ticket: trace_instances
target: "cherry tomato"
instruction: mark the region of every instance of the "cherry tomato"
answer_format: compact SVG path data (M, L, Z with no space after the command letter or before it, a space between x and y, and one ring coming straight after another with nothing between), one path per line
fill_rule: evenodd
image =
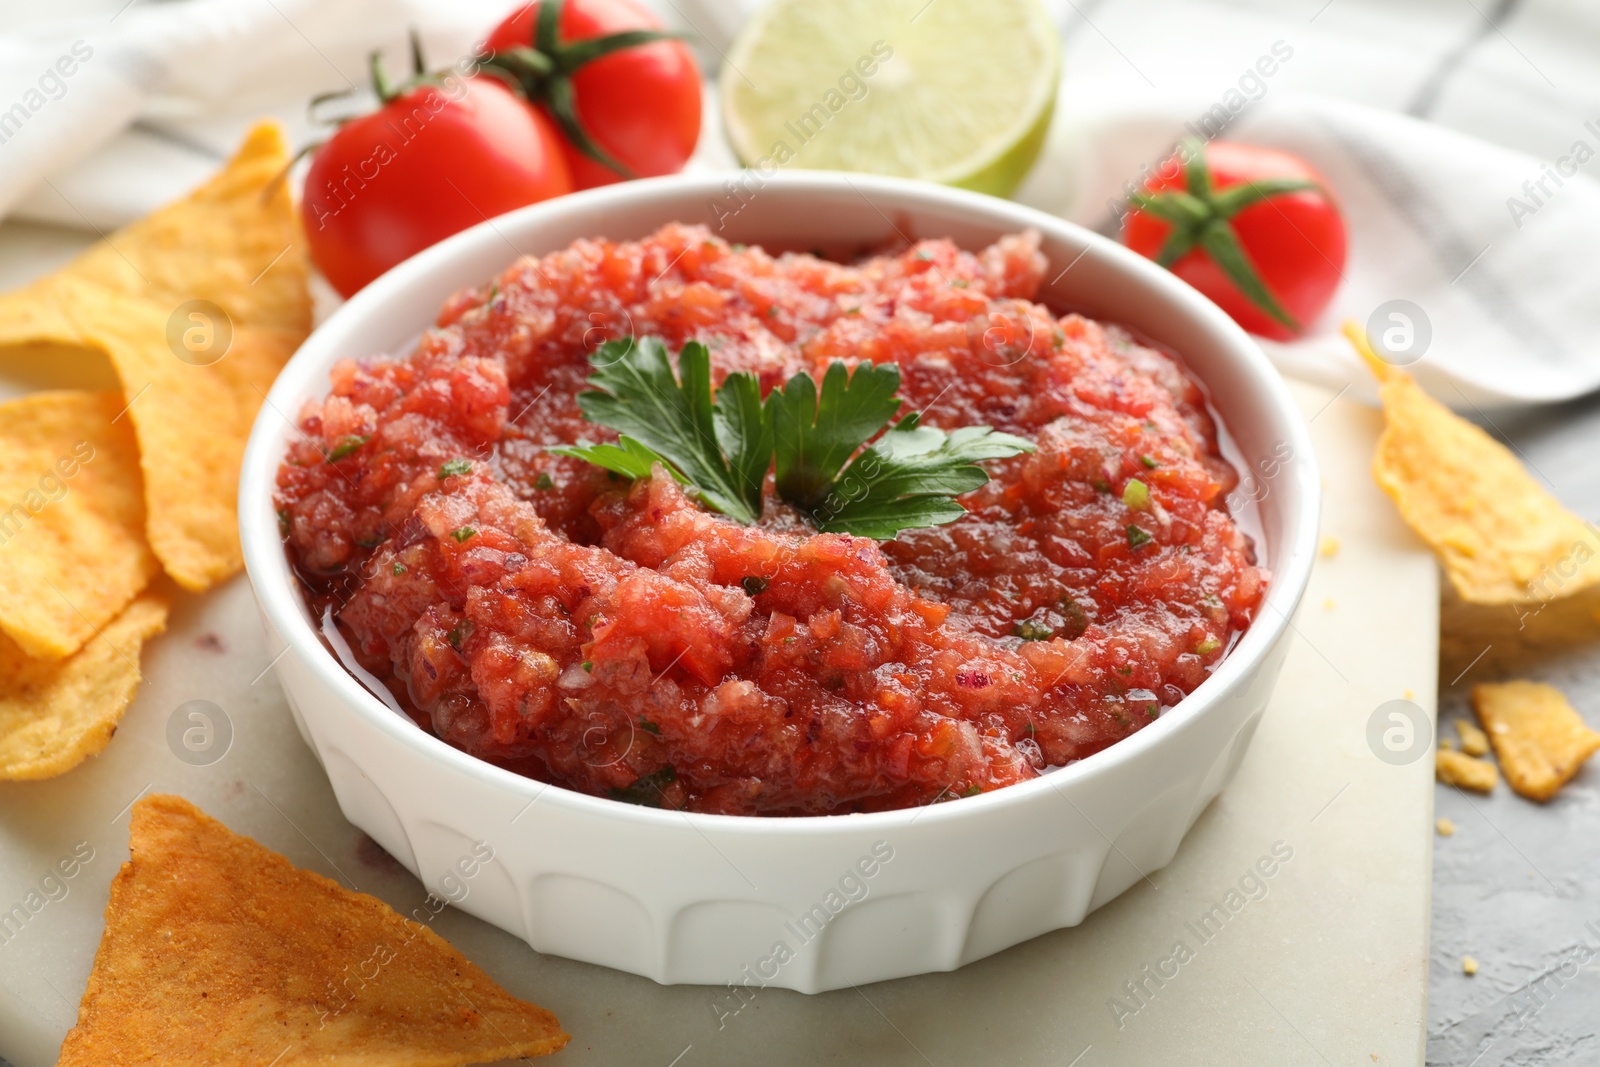
M1186 143L1131 200L1121 237L1129 248L1160 262L1215 302L1249 332L1283 341L1298 336L1328 305L1341 280L1347 254L1347 228L1325 180L1303 160L1286 152L1231 142Z
M376 78L382 103L377 111L348 121L313 155L301 208L313 260L337 291L348 297L397 263L449 236L502 213L573 190L558 134L547 118L531 110L507 87L479 78L445 78L443 85L423 84L387 94L381 75Z
M527 98L562 125L567 163L576 188L588 188L630 178L677 173L694 150L701 129L701 73L690 51L678 40L662 39L622 46L588 60L574 44L629 31L661 31L661 23L645 9L628 0L556 0L558 39L554 49L540 48L536 37L539 3L524 5L493 30L486 43L523 87ZM532 50L543 57L555 76L519 63L514 50ZM584 137L603 155L625 167L625 175L584 151ZM570 105L561 98L568 91L553 84L563 78L570 87Z

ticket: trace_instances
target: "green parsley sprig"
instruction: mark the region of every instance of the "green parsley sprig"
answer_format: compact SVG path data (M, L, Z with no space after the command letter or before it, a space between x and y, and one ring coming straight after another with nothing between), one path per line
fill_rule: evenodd
M664 343L655 337L608 342L591 355L590 389L577 397L585 419L619 432L617 443L567 445L550 451L586 460L628 478L645 477L658 462L708 507L748 526L760 518L765 474L774 467L777 495L809 514L820 530L888 540L906 529L947 524L966 512L953 498L986 484L989 475L977 463L1035 450L1028 440L978 425L949 432L921 426L916 412L894 421L901 406L897 366L832 362L819 385L808 373L797 374L762 401L758 379L744 371L731 374L713 391L708 349L693 341L679 352L676 374Z
M747 373L729 374L713 396L708 349L695 341L685 345L679 356L679 377L675 375L665 346L658 338L646 337L635 344L632 338L605 343L591 355L590 390L578 395L580 409L587 420L619 432L618 443L551 448L552 452L583 459L630 478L647 476L654 462L661 462L677 480L692 488L704 504L744 524L753 524L760 515L762 486L771 458L771 433L763 417L759 380Z

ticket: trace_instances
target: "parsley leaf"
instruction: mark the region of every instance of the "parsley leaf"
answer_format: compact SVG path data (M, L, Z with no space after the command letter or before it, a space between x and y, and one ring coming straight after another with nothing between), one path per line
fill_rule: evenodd
M628 786L611 788L607 794L610 799L648 807L664 807L664 788L676 781L676 774L672 765L668 764L654 772L641 776Z
M960 518L966 510L952 498L976 489L988 482L988 473L975 464L981 460L1003 458L1035 450L1029 441L982 426L960 428L949 433L918 425L915 413L888 430L838 476L827 508L813 514L819 528L826 532L843 532L885 540L894 538L901 530L946 524Z
M950 523L966 512L953 498L986 484L989 475L977 463L1035 450L1028 440L981 426L945 431L921 426L915 413L889 425L901 407L899 368L893 365L831 363L819 384L807 373L797 374L762 401L758 378L748 373L730 373L713 393L708 350L697 342L687 343L679 354L676 375L662 341L649 337L607 343L591 357L593 389L578 396L584 418L619 432L617 442L556 447L549 451L582 459L629 478L646 477L657 462L709 507L747 525L760 519L765 474L773 467L778 495L808 513L819 530L887 540L906 529Z
M574 456L626 477L635 479L649 476L654 463L661 462L680 483L687 480L667 459L629 436L621 436L616 443L588 444L551 448L552 453Z
M947 524L966 513L951 497L971 491L988 482L988 474L975 462L1034 451L1031 442L984 427L964 427L949 433L918 425L918 414L904 417L864 451L856 452L899 411L900 372L894 364L860 364L851 372L842 361L834 361L825 372L820 394L809 374L798 374L768 398L776 458L776 485L780 496L809 512L820 530L889 540L905 529Z
M1033 619L1024 619L1015 624L1013 634L1025 641L1041 641L1050 639L1054 634L1054 630L1047 624L1041 621Z
M646 476L654 462L660 462L708 506L748 525L759 517L762 490L770 449L757 378L747 373L730 374L712 397L709 351L699 342L690 342L680 351L676 375L664 344L657 337L606 342L591 357L590 391L578 395L579 407L588 421L609 427L620 434L618 443L551 448L551 452L583 459L630 478Z
M369 440L371 435L345 435L339 439L333 448L327 453L326 461L330 463L337 462L352 454L360 448Z
M801 372L771 394L767 401L776 457L776 488L781 497L811 512L825 503L839 471L857 450L892 418L902 405L896 394L901 382L898 366L862 364L852 374L842 361L834 361L825 372L820 393L811 375Z

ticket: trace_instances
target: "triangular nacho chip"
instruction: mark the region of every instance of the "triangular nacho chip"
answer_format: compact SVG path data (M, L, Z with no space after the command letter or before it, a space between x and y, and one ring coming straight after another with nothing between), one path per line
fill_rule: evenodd
M1377 482L1394 501L1403 519L1433 549L1462 600L1479 604L1532 604L1567 596L1600 582L1600 536L1534 480L1506 447L1426 394L1410 375L1377 357L1359 325L1348 324L1344 331L1377 377L1387 425L1378 440L1373 469Z
M0 629L29 656L55 660L74 653L138 594L160 568L144 539L145 508L136 441L120 393L61 391L32 394L0 404Z
M1475 685L1471 690L1474 709L1492 744L1508 783L1520 795L1541 802L1549 801L1580 769L1584 763L1600 746L1600 733L1591 730L1559 690L1549 685L1519 680Z
M0 635L0 779L43 779L60 775L106 747L141 678L138 664L144 641L166 627L167 603L148 593L135 600L76 653L64 660L46 661L29 658L11 640Z
M180 797L156 795L139 800L132 812L131 857L113 880L103 936L74 1027L63 1043L58 1067L101 1067L151 1063L171 1067L231 1063L283 1067L450 1067L554 1053L569 1040L551 1013L511 996L428 927L406 920L375 897L354 893L229 830Z
M279 180L290 159L287 147L275 124L257 126L225 168L197 191L95 244L66 267L0 299L0 348L25 356L72 346L110 360L120 378L142 455L149 543L169 574L184 587L198 592L235 572L241 563L236 526L237 477L246 437L266 391L282 365L311 329L306 260L286 183Z

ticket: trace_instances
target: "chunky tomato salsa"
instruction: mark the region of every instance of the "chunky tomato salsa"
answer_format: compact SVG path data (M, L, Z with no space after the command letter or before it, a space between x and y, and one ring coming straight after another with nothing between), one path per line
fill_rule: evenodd
M306 408L278 478L277 501L287 548L318 616L330 610L360 665L380 678L422 727L481 759L582 792L683 810L764 815L843 813L923 804L998 789L1090 755L1151 723L1205 679L1259 607L1267 576L1224 502L1235 481L1200 388L1174 359L1117 328L1033 303L1047 265L1033 233L1011 235L976 253L933 239L848 263L725 243L698 227L670 225L641 242L583 240L452 297L410 356L344 360L333 369L331 394ZM658 466L652 476L628 479L548 448L617 436L584 419L577 403L601 343L630 336L706 344L714 377L750 371L768 391L802 370L818 377L836 360L898 364L903 403L934 428L986 426L1028 439L1035 451L985 463L990 481L958 499L968 513L948 525L904 531L891 542L822 531L770 493L758 523L744 526L705 507Z

